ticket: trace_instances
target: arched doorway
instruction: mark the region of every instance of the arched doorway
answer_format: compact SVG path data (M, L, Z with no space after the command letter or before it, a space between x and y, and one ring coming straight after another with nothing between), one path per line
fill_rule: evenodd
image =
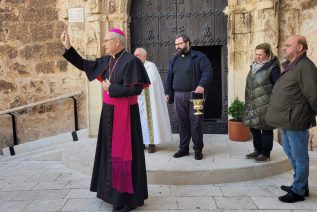
M192 41L193 48L204 52L212 62L213 72L212 80L207 91L208 95L205 104L205 114L204 133L227 133L227 37L227 19L223 12L224 9L227 5L227 0L168 0L164 1L144 0L132 1L130 12L131 20L130 30L131 32L131 51L133 52L136 48L141 46L147 49L148 53L148 59L156 64L162 77L164 83L168 62L174 53L174 40L176 35L180 33L185 33L189 35ZM177 132L177 127L172 114L172 109L170 106L170 115L172 124L173 132Z

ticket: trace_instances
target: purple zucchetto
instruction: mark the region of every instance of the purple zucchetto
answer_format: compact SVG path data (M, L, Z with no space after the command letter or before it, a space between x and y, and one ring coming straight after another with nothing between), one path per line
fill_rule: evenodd
M125 37L125 34L121 29L117 28L112 28L114 29L110 29L109 32L113 32L121 35Z

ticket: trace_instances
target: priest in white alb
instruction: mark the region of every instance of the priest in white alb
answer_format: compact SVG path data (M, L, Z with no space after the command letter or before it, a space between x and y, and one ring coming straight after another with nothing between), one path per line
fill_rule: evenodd
M161 143L168 142L172 141L172 135L170 122L169 115L165 98L163 84L159 73L157 68L155 64L151 62L146 60L147 56L147 51L143 48L137 48L133 54L142 61L144 65L148 75L151 82L150 86L142 91L141 95L138 96L138 101L140 113L141 122L143 139L144 144L148 146L148 153L155 153L155 145Z

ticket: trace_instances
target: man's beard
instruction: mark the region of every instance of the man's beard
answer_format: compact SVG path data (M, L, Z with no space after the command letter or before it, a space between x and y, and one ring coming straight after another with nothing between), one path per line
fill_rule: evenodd
M177 48L176 50L177 54L181 55L185 55L188 51L187 47L183 48Z

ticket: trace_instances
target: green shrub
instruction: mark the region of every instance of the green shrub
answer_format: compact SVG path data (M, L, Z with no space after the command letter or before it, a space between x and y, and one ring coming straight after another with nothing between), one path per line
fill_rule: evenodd
M237 96L228 108L228 113L231 117L232 115L233 120L238 121L242 121L243 114L245 109L245 104L244 102L239 100Z

